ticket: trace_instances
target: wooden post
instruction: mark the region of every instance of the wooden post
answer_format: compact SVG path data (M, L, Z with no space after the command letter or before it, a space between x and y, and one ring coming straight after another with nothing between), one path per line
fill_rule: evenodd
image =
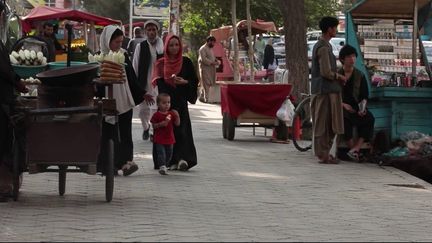
M417 63L417 37L418 31L417 33L418 25L417 21L418 15L418 4L417 0L413 0L414 4L413 24L412 41L412 85L415 86L417 82L417 75L416 71Z
M250 4L250 0L248 0L246 1L247 11L247 20L248 34L249 48L248 53L249 51L249 56L250 74L250 81L253 82L254 82L255 78L254 77L254 49L252 43L252 36L251 23Z
M239 62L238 43L238 37L237 28L236 23L237 25L236 10L236 0L231 0L232 23L233 27L233 40L234 50L233 65L234 77L234 81L236 82L240 81L239 69L238 66Z

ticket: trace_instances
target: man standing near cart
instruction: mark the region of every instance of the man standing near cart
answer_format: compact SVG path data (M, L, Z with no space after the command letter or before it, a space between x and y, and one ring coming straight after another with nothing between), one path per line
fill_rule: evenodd
M48 54L49 52L48 58L48 62L54 62L55 60L56 54L56 50L63 50L66 48L62 45L61 45L55 36L54 32L54 28L53 24L47 22L43 24L43 31L40 36L47 44L48 46Z
M342 98L341 94L342 88L346 81L346 77L337 73L336 58L333 53L331 45L329 41L336 36L337 28L339 21L333 17L325 17L320 20L319 25L322 35L314 47L312 53L312 62L311 75L312 73L311 88L312 97L311 104L311 114L313 121L313 146L315 155L319 158L319 163L330 164L335 164L339 162L330 152L335 135L344 133L344 129L342 103Z
M143 128L142 140L148 140L150 135L150 119L157 109L155 102L156 97L158 93L154 86L152 84L151 79L153 67L157 59L163 56L164 45L162 39L158 36L159 24L154 20L147 20L144 25L144 28L147 39L136 46L133 59L133 67L138 78L138 82L142 89L146 91L143 102L139 106L139 115Z
M198 57L199 68L201 87L200 102L209 102L209 93L210 87L214 85L216 81L216 66L220 64L215 57L212 49L215 45L216 39L214 36L208 36L205 44L200 47L199 52L199 59Z

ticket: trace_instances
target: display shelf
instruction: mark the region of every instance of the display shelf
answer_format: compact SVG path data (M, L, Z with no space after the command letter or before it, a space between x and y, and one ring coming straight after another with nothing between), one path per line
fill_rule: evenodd
M400 20L379 20L376 19L368 21L363 20L358 22L357 27L357 35L360 45L360 49L364 58L364 62L371 74L372 85L409 86L413 85L410 80L410 76L412 76L413 51L412 38L413 30L412 21ZM417 62L416 73L418 80L430 80L426 72L426 68L423 62L419 43L415 48ZM401 77L404 80L400 81Z

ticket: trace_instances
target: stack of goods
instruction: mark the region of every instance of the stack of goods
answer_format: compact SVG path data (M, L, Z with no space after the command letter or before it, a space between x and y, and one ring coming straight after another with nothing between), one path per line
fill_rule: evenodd
M126 79L124 67L125 63L125 58L124 53L120 52L115 52L111 51L107 54L94 54L96 55L88 54L89 62L96 62L100 63L100 81L125 81Z
M125 75L124 66L120 64L111 61L105 60L101 62L100 76L100 80L103 81L122 81L124 82L126 80Z
M47 63L47 58L42 55L44 54L40 51L36 53L34 50L28 51L30 50L21 50L18 52L14 51L9 55L11 63L15 65L35 66L46 65Z

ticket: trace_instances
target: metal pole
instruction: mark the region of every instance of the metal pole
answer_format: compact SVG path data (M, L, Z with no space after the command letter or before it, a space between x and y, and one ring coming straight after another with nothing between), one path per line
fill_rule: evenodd
M255 80L254 75L254 51L252 43L252 38L251 21L250 4L250 0L248 0L246 1L247 11L247 23L248 31L249 49L249 55L250 73L250 81L252 82Z
M232 23L233 27L233 40L234 50L233 65L234 77L234 81L238 82L240 79L238 64L239 60L238 45L238 37L237 28L236 23L237 25L236 10L236 0L231 0Z
M414 10L413 8L414 14L413 24L412 41L412 85L415 86L417 82L417 75L416 71L417 63L417 34L418 24L417 20L418 16L418 4L417 0L413 0L414 4Z
M132 33L133 17L133 12L134 4L134 0L130 0L129 18L129 38L132 39Z

